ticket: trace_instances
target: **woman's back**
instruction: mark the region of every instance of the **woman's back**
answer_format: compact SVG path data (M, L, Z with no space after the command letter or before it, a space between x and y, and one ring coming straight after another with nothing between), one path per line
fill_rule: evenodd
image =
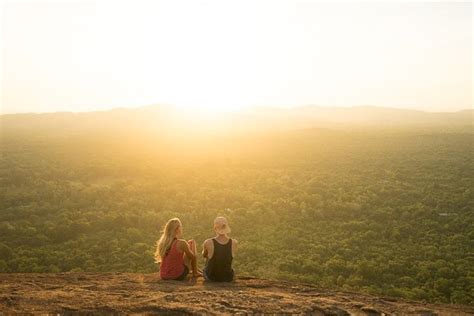
M163 279L174 279L178 277L182 274L184 269L184 265L183 252L178 250L177 245L178 240L176 238L172 244L169 251L166 255L162 260L160 267L160 277Z
M213 253L211 258L207 262L205 269L205 277L213 281L218 281L227 282L232 281L234 276L234 272L232 268L232 262L233 258L232 253L232 239L229 238L228 242L224 244L219 243L216 238L212 238L213 246Z

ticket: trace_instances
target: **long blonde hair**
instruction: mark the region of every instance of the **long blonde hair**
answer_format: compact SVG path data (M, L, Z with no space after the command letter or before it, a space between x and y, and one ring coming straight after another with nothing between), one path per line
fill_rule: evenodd
M160 263L165 256L167 252L170 248L174 239L177 228L181 226L181 221L177 218L171 218L165 225L162 231L162 234L160 238L157 242L157 246L155 254L155 262Z

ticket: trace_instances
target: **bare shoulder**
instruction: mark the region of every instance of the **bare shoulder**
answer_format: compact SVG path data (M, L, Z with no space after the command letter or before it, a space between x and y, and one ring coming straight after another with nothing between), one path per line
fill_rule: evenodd
M184 239L177 239L177 246L181 249L182 249L187 245L187 241Z
M238 244L238 241L236 239L232 238L232 243L234 244Z
M204 245L211 245L212 243L212 238L208 238L210 239L206 239L204 242Z

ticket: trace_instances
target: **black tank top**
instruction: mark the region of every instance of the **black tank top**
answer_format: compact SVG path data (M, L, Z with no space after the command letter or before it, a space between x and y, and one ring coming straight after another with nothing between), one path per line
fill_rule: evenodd
M214 250L212 258L208 260L206 267L206 273L209 278L213 281L229 282L233 280L234 272L232 268L232 238L227 243L223 245L218 242L213 237Z

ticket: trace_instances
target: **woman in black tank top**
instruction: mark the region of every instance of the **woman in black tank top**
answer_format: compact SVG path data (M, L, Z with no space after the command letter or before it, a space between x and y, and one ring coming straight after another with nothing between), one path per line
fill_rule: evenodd
M207 279L212 281L225 282L229 282L233 280L234 272L232 268L232 239L229 238L227 244L222 244L218 242L215 238L212 238L213 245L214 247L213 256L208 260L204 269L204 274Z
M234 276L234 271L232 268L232 263L234 255L236 251L237 241L234 239L229 238L227 234L230 233L230 228L227 223L227 220L223 217L217 217L214 222L214 226L217 236L206 240L204 244L203 256L207 259L205 267L203 271L203 275L206 280L220 282L229 282L233 280Z

